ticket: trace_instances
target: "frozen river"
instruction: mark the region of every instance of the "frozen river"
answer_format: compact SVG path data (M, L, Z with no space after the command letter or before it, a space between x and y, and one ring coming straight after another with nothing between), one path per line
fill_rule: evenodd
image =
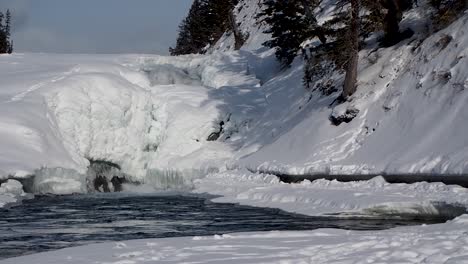
M359 230L378 230L391 228L396 226L440 222L445 220L415 220L341 219L330 217L313 217L291 214L278 210L209 202L206 198L174 195L158 196L134 196L110 194L108 195L42 196L25 201L22 205L8 209L0 209L0 259L75 246L103 242L151 238L197 236L243 232L282 230L311 230L321 228L333 228Z

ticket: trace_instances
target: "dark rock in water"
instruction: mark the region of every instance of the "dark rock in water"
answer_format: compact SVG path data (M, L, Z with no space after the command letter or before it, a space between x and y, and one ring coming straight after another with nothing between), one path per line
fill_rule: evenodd
M125 175L119 171L122 169L119 165L111 162L100 160L94 160L90 159L90 165L88 169L88 174L92 182L92 186L89 187L95 189L91 191L104 192L108 193L112 191L116 192L122 191L122 183L126 182ZM109 181L112 184L113 188L112 190L109 185Z
M119 192L123 191L123 189L122 185L127 182L125 178L126 177L122 177L114 176L111 180L111 182L114 188L114 192Z
M231 121L231 114L229 114L224 120L219 123L219 126L218 131L212 133L208 136L207 141L215 141L219 140L222 135L225 134L225 128L227 124ZM229 138L229 135L228 136Z
M102 192L109 193L110 191L107 179L105 176L98 175L94 180L94 189L97 191Z
M354 108L348 108L345 113L341 115L336 115L332 114L329 118L333 125L338 126L343 123L349 123L357 116L360 111L358 109Z
M221 134L220 132L215 132L211 133L207 139L207 141L214 141L218 140Z
M224 125L225 125L224 121L221 121L219 125L220 126L219 131L211 133L207 139L207 141L215 141L219 139L221 135L224 131Z

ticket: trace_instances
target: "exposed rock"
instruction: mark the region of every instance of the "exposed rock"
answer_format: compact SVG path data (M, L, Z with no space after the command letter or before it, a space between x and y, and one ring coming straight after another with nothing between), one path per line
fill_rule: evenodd
M126 182L126 178L124 174L120 172L121 167L117 164L107 161L99 160L94 160L90 159L90 166L88 169L88 176L92 182L92 191L103 192L107 193L112 191L117 192L122 191L122 184ZM110 188L109 181L112 185L112 189Z
M97 191L102 192L109 193L110 191L107 179L105 176L99 175L94 179L93 185L94 183L94 189Z
M224 130L224 125L225 125L224 121L221 121L219 125L220 127L219 131L215 132L212 133L208 136L207 141L215 141L219 139Z
M338 126L343 123L349 123L357 116L360 111L358 109L354 108L348 108L345 112L344 114L340 114L332 113L332 115L330 117L330 121L331 121L333 125Z

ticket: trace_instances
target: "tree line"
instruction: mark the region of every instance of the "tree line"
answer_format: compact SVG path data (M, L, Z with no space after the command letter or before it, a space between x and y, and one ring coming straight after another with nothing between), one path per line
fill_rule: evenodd
M10 10L7 10L6 13L0 12L0 54L5 53L9 53L10 55L13 51L13 42L11 39L11 26L12 16Z
M345 79L342 93L339 100L345 101L356 91L358 74L359 52L373 33L382 32L379 42L381 46L387 47L397 44L402 40L412 36L414 32L409 29L401 30L400 25L404 12L419 4L414 0L336 0L331 3L332 7L331 18L319 25L316 17L317 11L321 9L322 0L259 0L264 7L257 17L258 23L265 23L267 27L266 33L271 34L271 39L264 43L264 46L275 49L275 54L283 68L288 68L301 51L305 59L304 76L304 83L309 88L319 73L328 71L341 70L345 72ZM181 23L176 46L170 50L172 55L177 55L195 53L203 53L221 37L227 31L236 32L235 16L233 11L237 1L201 0L195 0L186 19ZM435 11L434 20L436 25L445 26L449 24L467 9L467 0L429 0ZM303 45L308 42L313 43L309 45ZM238 33L241 37L242 43L242 33ZM241 44L235 47L240 48Z
M179 35L177 39L176 46L170 48L170 55L178 55L198 53L205 53L209 47L216 43L222 36L226 32L231 31L234 35L238 43L236 46L242 46L238 44L242 41L242 37L237 28L236 21L233 10L239 0L194 0L187 16L181 23L179 26Z
M337 0L334 4L331 19L319 25L315 16L315 10L320 9L321 0L266 0L264 3L266 7L262 13L258 14L258 19L267 23L269 27L266 33L271 33L272 39L263 44L276 50L276 56L284 68L288 67L302 49L306 60L304 80L307 87L314 81L314 76L317 72L321 72L324 62L332 63L333 70L344 70L346 73L341 100L345 100L355 92L357 81L357 69L359 58L359 50L366 38L374 32L383 31L383 36L380 41L382 46L391 46L408 36L409 32L401 32L399 26L403 12L412 6L411 0ZM306 41L316 38L318 43L308 46L303 45Z
M268 28L265 33L271 34L271 39L263 44L266 46L275 49L277 58L284 68L289 66L301 51L305 58L304 77L304 83L308 88L315 81L318 74L329 71L338 70L345 70L345 77L342 93L337 101L345 101L355 93L357 86L359 55L360 49L366 44L366 40L374 33L379 32L383 33L379 40L381 46L386 47L392 46L407 38L412 36L414 32L410 29L402 30L400 26L404 12L419 4L416 0L336 0L331 4L334 8L331 13L331 19L319 25L315 15L317 10L321 9L321 0L264 0L265 9L257 16L258 20L267 24ZM464 0L430 0L430 5L433 9L433 15L432 20L435 31L448 25L460 16L468 7L468 2ZM304 43L315 38L318 43L304 47Z

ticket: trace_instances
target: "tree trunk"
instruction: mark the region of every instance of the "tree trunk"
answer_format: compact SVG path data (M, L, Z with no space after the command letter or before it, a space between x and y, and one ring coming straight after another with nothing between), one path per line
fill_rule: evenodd
M347 64L347 68L346 73L343 90L342 97L346 101L350 96L354 94L357 88L358 65L359 59L359 22L359 18L360 4L359 0L351 0L351 11L352 13L350 27L350 53L349 60Z
M229 21L231 29L234 35L235 43L235 50L240 50L245 43L245 38L243 34L239 28L237 22L236 17L233 10L232 9L229 13Z
M398 4L397 0L387 0L386 3L387 13L384 18L384 32L385 30L384 45L386 46L390 46L395 44L399 42L400 38L399 33L399 23L401 19L401 11Z

